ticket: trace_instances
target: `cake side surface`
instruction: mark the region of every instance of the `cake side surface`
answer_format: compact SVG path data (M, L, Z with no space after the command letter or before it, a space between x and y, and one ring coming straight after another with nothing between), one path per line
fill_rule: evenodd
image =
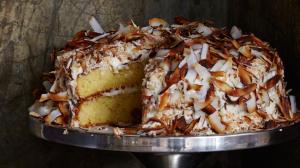
M253 131L274 127L286 122L291 122L295 120L294 114L291 110L290 101L285 89L284 74L283 64L276 50L270 47L268 43L263 41L252 34L242 34L241 30L234 26L231 30L216 28L209 25L198 22L186 22L181 25L173 25L173 32L183 40L181 44L169 49L165 54L160 57L155 57L146 65L142 88L143 106L142 124L141 133L148 135L176 135L189 134L196 135L219 134L233 133Z

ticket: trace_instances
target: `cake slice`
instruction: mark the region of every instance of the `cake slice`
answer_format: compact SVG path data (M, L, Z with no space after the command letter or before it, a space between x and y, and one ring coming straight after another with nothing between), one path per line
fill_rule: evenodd
M55 76L50 79L50 86L47 93L41 95L39 99L30 110L32 115L38 116L44 118L47 123L68 124L73 127L89 127L97 125L130 125L140 123L141 115L141 83L144 76L144 67L152 53L162 47L167 47L178 43L177 39L169 30L165 21L156 18L149 21L150 25L146 27L140 28L132 22L125 26L121 24L119 30L106 33L102 30L97 32L89 31L82 31L77 33L74 38L65 45L65 48L55 53L55 70L51 72L49 76ZM92 27L101 28L93 18L92 21Z

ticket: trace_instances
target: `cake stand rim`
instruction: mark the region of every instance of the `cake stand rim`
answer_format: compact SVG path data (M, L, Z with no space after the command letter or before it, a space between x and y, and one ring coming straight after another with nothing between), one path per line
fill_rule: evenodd
M240 150L256 148L277 144L296 139L300 137L300 123L293 124L288 126L272 129L259 131L234 134L219 135L197 136L159 136L153 137L149 136L129 135L124 135L118 136L111 134L93 132L89 132L85 130L68 128L66 127L45 124L40 120L29 115L29 128L31 133L37 137L44 140L73 146L95 149L117 151L152 153L187 153L212 152L225 151Z

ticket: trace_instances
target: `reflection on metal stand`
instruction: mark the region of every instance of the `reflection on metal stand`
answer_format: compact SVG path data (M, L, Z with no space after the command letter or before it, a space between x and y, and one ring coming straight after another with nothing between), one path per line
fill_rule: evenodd
M295 139L300 136L300 124L297 124L281 128L256 132L226 135L200 136L176 136L152 137L133 135L126 135L117 137L112 134L96 133L88 132L83 130L60 127L61 126L46 125L37 119L30 117L29 122L30 131L36 136L42 139L68 145L95 149L133 152L136 157L147 167L154 167L158 168L162 167L183 168L194 167L202 162L210 153L209 152L225 151L256 148L280 143Z
M135 156L147 167L164 168L168 167L169 168L192 168L198 166L201 162L204 159L210 154L206 153L183 153L185 154L179 153L174 153L176 154L170 153L134 153Z

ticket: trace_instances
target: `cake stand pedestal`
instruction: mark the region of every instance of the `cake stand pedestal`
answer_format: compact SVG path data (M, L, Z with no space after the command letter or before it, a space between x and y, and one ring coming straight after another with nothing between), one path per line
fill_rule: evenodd
M255 132L226 135L198 136L165 136L153 137L133 135L116 136L112 134L98 133L89 132L79 129L75 129L51 125L47 125L37 119L30 117L29 122L30 131L37 137L45 140L59 143L69 145L94 149L131 152L147 167L162 167L183 168L194 167L200 164L203 159L211 152L236 150L262 147L277 144L298 138L300 135L300 124L297 124L285 127Z

